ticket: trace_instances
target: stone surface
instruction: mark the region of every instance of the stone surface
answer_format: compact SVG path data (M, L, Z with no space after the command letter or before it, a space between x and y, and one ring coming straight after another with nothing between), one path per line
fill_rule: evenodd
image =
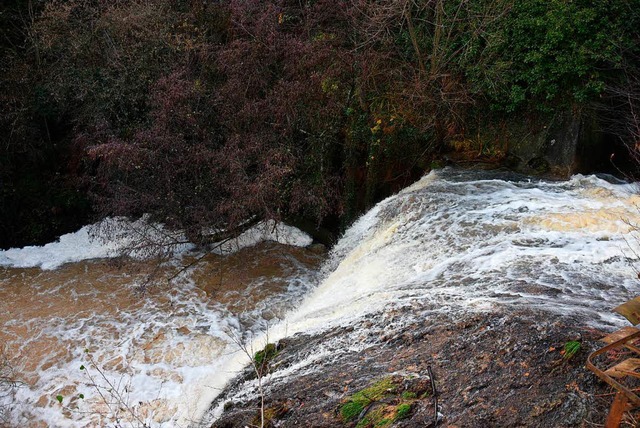
M414 312L413 322L385 326L379 320L387 318L389 314L381 314L356 326L338 329L313 336L299 335L285 340L275 362L277 368L266 379L265 408L274 410L267 426L282 427L328 427L355 426L357 421L346 423L340 418L340 408L352 394L387 376L401 375L408 379L419 379L424 383L410 388L429 390L428 367L433 371L438 392L438 409L442 416L438 427L540 427L597 426L603 423L610 400L609 388L583 367L586 356L599 345L597 341L603 334L571 318L559 318L555 315L518 310L493 312L455 317ZM239 392L250 388L250 376L242 375L229 385L214 404L226 403L224 415L212 426L219 428L244 427L259 422L258 396L246 399ZM427 427L435 425L434 398L426 394L413 404L409 417L392 425L400 427ZM321 350L333 350L291 376L279 377L280 373ZM564 360L561 353L565 343L578 337L582 339L582 350L571 360Z
M578 111L558 112L542 123L532 124L510 124L507 138L508 146L505 156L505 165L523 173L537 175L551 176L559 178L566 178L576 173L597 170L601 171L610 169L609 160L610 153L613 148L606 149L604 134L598 127L597 121L588 114Z

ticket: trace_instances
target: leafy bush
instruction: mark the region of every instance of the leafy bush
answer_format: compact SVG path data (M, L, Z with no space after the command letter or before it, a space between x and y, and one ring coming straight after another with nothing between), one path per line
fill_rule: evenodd
M634 33L640 20L635 13L633 19L628 13L640 5L637 1L612 2L604 0L592 1L527 0L514 2L505 2L505 14L487 27L483 35L475 40L474 55L463 65L475 92L488 97L496 108L512 112L522 108L552 109L559 105L581 104L594 99L604 90L606 82L620 65L624 53L632 43Z
M594 104L603 105L602 127L612 128L632 146L636 143L640 54L640 0L523 0L433 1L377 0L300 2L291 0L228 0L220 2L175 2L168 0L98 2L82 0L32 2L12 0L0 5L0 23L19 22L18 26L1 25L3 61L0 65L0 131L7 141L0 148L0 207L0 225L13 223L42 199L44 213L62 210L57 201L66 197L68 211L87 217L84 195L89 194L99 215L151 213L156 219L186 230L194 238L203 227L235 229L249 219L307 217L317 222L342 216L344 225L366 207L419 177L451 142L470 141L487 125L512 122L537 123L558 111L592 109ZM34 203L16 197L33 178L38 195ZM480 154L498 157L505 152L493 140L481 144ZM43 236L39 220L33 220L23 236ZM60 221L56 232L82 221ZM53 195L44 192L50 182L55 184Z

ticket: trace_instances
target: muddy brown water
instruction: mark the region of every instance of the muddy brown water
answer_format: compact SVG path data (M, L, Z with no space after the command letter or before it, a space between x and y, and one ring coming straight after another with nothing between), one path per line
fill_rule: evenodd
M167 424L171 420L186 385L198 378L200 371L215 370L217 359L223 359L230 343L229 336L239 337L261 324L281 318L304 294L312 284L324 254L313 250L270 243L263 243L227 256L209 255L168 284L167 280L196 259L192 255L159 267L155 261L114 260L93 260L67 264L55 270L42 270L38 268L0 268L0 340L4 354L22 384L4 403L4 418L12 426L100 426L116 419L136 423L141 420ZM151 272L154 276L143 294L139 285L148 283Z

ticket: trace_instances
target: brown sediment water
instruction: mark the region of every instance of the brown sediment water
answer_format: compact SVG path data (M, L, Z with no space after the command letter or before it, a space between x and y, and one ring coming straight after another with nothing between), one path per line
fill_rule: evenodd
M188 256L158 266L156 261L116 260L92 260L66 264L54 270L42 270L38 268L0 268L0 340L6 357L23 385L15 390L9 406L9 423L27 427L52 426L100 426L118 419L122 421L168 423L176 411L177 397L183 392L185 384L197 378L201 372L216 369L217 360L224 358L232 343L228 335L241 336L258 324L281 318L311 286L324 255L312 250L273 243L263 243L227 256L209 254L168 284L168 280L197 258ZM144 293L139 289L141 284L146 284Z

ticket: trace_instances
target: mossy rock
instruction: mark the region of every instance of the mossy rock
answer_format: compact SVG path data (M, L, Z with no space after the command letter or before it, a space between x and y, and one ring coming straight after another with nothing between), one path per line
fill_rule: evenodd
M408 400L415 399L417 398L417 394L415 392L411 391L404 391L401 396L404 400Z
M268 343L262 350L258 351L254 354L254 363L259 366L267 364L276 356L278 352L277 345L273 343Z
M347 422L355 420L364 410L368 406L375 402L395 394L397 387L394 383L392 377L386 377L363 389L355 393L348 398L345 404L341 407L340 412L343 421ZM370 415L367 415L361 422L370 419Z
M408 418L411 412L412 404L403 402L397 405L393 404L383 403L372 404L368 412L365 412L361 420L357 423L356 428L383 428L390 427L395 422Z
M261 377L268 372L272 366L274 360L283 347L279 345L281 344L268 343L263 349L256 352L253 357L253 364L260 374Z
M356 428L385 428L390 426L394 422L395 418L393 411L393 407L384 405L385 406L379 406L372 410L367 413L363 418L356 426Z
M416 391L400 386L408 380L396 377L385 377L348 397L340 409L340 415L343 423L356 422L356 428L384 428L390 426L397 421L408 418L411 413L413 404L418 400Z
M394 420L399 420L406 419L409 415L411 411L411 404L406 403L402 403L397 406L395 410L396 410L396 414L395 415Z
M342 406L340 411L343 421L347 422L353 420L358 417L363 410L372 403L382 399L386 396L395 393L396 387L391 377L387 377L378 381L370 386L355 393L348 398L346 403Z
M364 410L364 406L360 403L350 401L341 406L340 413L343 421L347 422L348 421L354 420L359 417L363 410Z

